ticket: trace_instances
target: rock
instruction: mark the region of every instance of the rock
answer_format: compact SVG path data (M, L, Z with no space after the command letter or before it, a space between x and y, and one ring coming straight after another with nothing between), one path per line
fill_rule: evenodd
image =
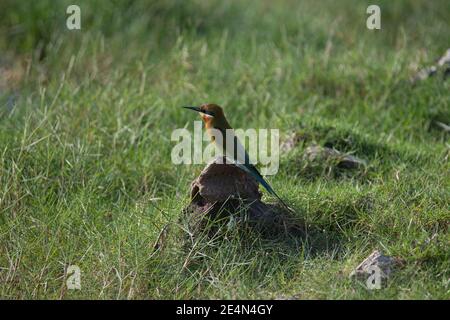
M268 234L269 233L275 235L284 232L297 234L303 230L288 214L284 208L262 202L258 183L248 174L233 164L226 164L223 158L216 158L213 162L209 163L191 185L191 203L183 210L188 222L188 227L193 235L202 232L208 226L214 225L210 231L214 232L219 228L226 226L230 228L246 225Z
M366 166L366 162L363 160L351 155L344 154L335 149L314 145L306 148L304 155L304 160L311 162L321 161L324 162L331 162L336 163L337 166L341 168L350 169L358 168L364 166Z
M318 146L320 145L311 145L304 150L303 159L307 166L310 164L321 166L325 165L329 169L334 166L343 169L355 169L367 166L366 161L350 154L345 154L333 148ZM299 143L308 141L310 138L307 134L303 133L293 132L287 138L280 146L280 150L284 152L288 152L296 147Z
M239 198L249 200L261 200L261 193L259 192L258 183L253 178L233 164L226 164L218 158L206 166L197 179L194 180L191 185L191 198L196 200L197 204L205 203L223 202L231 198Z
M421 81L419 80L424 80L436 74L437 70L438 69L434 66L430 66L422 69L414 76L413 81L414 82Z
M442 129L442 130L446 132L450 132L450 126L446 124L439 121L434 121L435 125Z
M424 68L417 72L415 76L412 78L412 82L414 83L428 78L442 72L443 79L445 80L450 74L450 48L448 48L442 57L438 59L436 65L429 66Z
M381 280L384 280L384 282L392 275L393 271L403 263L401 259L384 255L376 249L361 263L350 273L350 278L365 281L372 275L374 266L375 267L379 268L380 272Z
M301 141L305 141L309 138L308 134L301 133L297 132L291 132L287 137L282 143L280 146L280 150L283 152L288 152L297 146Z
M450 65L450 47L446 52L438 61L438 66L442 67L446 65Z

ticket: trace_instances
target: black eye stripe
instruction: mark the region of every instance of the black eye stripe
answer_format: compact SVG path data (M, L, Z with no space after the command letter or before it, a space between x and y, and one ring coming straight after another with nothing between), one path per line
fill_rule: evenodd
M201 112L211 116L214 116L214 113L210 111L202 109L201 108Z

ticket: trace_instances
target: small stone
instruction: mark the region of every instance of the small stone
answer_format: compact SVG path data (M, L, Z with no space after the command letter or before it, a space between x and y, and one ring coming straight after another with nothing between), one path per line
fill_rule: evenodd
M450 126L444 123L439 121L435 121L435 124L439 127L444 131L446 132L450 132Z
M436 65L429 66L422 69L418 71L414 77L412 78L412 82L415 83L415 82L424 80L441 72L444 80L450 75L450 48L448 48L442 57L438 59Z
M372 273L371 267L378 267L381 272L380 276L384 279L389 278L392 274L393 270L397 267L402 264L402 260L398 258L383 255L382 253L377 250L375 250L361 263L350 273L350 278L355 278L361 280L367 280Z
M297 132L291 132L287 137L282 143L280 146L280 150L283 152L288 152L295 148L301 141L305 141L309 138L308 134L301 133Z
M305 149L304 156L305 160L312 162L318 161L331 162L335 162L339 168L352 169L361 167L366 165L366 162L363 160L351 155L344 154L335 149L313 145Z
M430 66L432 67L427 67L422 69L418 72L417 73L413 79L413 81L417 81L424 80L436 74L437 70L438 69L434 66Z
M450 47L449 50L448 48L446 52L438 61L438 65L442 67L443 66L446 64L450 64Z

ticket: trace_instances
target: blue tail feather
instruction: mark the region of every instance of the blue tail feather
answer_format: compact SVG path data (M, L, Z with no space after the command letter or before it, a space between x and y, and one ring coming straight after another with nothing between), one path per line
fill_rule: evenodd
M285 207L289 209L289 208L284 202L277 194L272 188L265 180L256 168L252 165L251 164L247 165L240 164L236 164L237 166L248 173L256 179L268 192L280 200Z

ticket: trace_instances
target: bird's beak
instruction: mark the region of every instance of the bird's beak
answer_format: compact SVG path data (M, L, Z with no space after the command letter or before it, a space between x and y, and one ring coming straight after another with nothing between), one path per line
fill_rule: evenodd
M202 112L200 108L195 106L184 106L182 107L188 109L198 112Z
M200 107L192 106L183 106L183 108L189 109L197 112L205 114L212 117L215 115L212 112L204 110L200 110L202 109Z

